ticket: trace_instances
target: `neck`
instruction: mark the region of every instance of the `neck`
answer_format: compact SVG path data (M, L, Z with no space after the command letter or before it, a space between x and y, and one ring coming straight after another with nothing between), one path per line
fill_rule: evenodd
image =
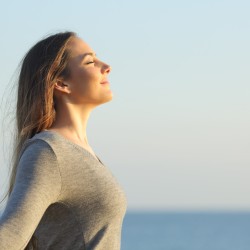
M92 106L85 105L84 107L80 106L76 106L71 104L63 105L60 104L60 109L56 111L56 119L55 121L50 128L51 130L55 130L59 132L63 135L72 140L88 145L87 132L86 133L87 124L90 114L93 108Z

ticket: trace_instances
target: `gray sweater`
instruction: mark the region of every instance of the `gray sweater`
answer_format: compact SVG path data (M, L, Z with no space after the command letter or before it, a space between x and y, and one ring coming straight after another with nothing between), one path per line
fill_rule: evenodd
M42 250L88 250L92 249L99 250L120 250L122 224L127 206L127 199L123 190L110 171L101 161L96 159L89 151L65 138L56 132L48 131L43 131L26 141L23 148L21 157L19 161L14 188L9 198L5 209L0 219L0 250L9 250L37 249ZM30 247L31 241L35 244L35 248Z

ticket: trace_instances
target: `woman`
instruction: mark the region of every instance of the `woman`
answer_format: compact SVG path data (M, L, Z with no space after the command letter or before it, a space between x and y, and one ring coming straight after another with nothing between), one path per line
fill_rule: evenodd
M90 46L72 32L64 32L47 37L33 46L23 59L19 78L16 116L17 120L17 136L15 156L15 161L13 166L7 204L0 220L0 250L39 249L68 249L73 250L84 249L103 249L107 250L120 249L121 229L127 205L126 195L110 171L95 154L88 142L86 131L87 122L91 112L95 107L112 100L112 94L108 80L111 67L97 58Z

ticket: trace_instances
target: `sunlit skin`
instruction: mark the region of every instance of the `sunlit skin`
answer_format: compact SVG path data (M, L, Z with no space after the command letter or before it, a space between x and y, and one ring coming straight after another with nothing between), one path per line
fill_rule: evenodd
M107 64L99 60L90 46L80 38L73 38L69 45L71 49L71 56L69 63L70 77L67 79L61 79L56 82L54 86L54 93L56 105L56 120L48 130L54 130L70 140L86 149L95 156L94 152L88 143L86 131L87 124L91 111L97 106L112 100L113 96L108 79L108 75L112 68Z

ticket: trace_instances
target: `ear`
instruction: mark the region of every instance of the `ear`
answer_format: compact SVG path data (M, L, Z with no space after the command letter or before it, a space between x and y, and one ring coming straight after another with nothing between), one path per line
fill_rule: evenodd
M71 93L70 89L70 85L69 83L62 80L58 80L54 85L54 89L58 90L60 92L67 93L67 94Z

